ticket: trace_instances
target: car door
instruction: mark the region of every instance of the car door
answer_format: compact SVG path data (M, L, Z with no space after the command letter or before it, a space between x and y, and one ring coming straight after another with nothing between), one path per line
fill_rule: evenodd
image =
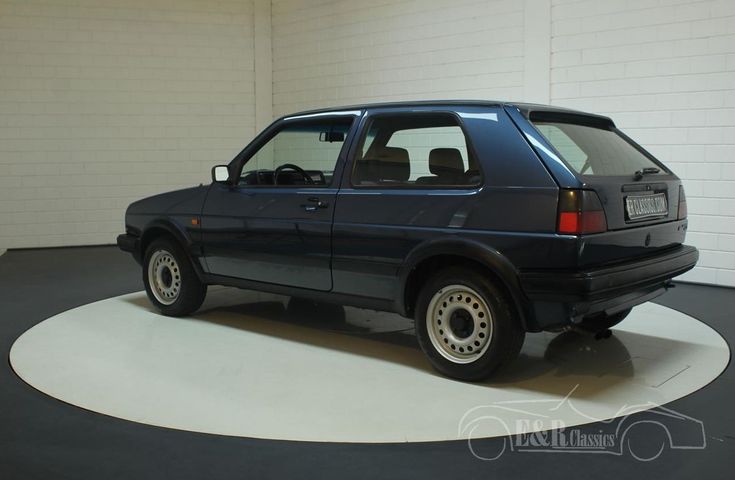
M210 274L268 283L327 291L332 288L331 263L331 232L335 200L348 143L351 139L353 122L360 111L338 114L308 115L284 119L275 125L231 163L229 183L212 183L202 211L201 228L205 267Z

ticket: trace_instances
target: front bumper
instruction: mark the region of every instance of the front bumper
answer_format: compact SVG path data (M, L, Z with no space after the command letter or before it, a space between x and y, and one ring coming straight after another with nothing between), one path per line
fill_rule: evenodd
M578 271L528 271L520 273L520 281L524 292L533 304L537 322L541 329L572 323L578 323L586 316L602 312L611 314L645 302L663 293L671 279L693 268L699 257L697 249L691 246L681 245L656 255L634 260L621 264Z
M136 236L127 233L125 234L118 235L117 240L117 244L119 248L123 251L127 252L132 253L134 257L138 263L142 262L140 247L140 238Z

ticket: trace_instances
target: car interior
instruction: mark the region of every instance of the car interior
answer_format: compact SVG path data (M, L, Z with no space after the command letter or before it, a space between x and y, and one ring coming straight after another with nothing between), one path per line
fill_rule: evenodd
M285 164L274 170L272 169L260 169L244 172L240 179L239 185L286 185L290 186L297 185L318 185L325 186L330 184L333 173L333 171L310 170L296 169L288 169L289 165L296 167L295 165Z

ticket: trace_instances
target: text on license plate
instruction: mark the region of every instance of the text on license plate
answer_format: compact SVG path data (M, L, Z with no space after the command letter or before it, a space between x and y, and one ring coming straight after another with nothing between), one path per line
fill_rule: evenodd
M658 194L637 196L627 196L625 199L626 205L626 209L629 219L633 220L642 218L667 215L668 211L666 196L663 192Z

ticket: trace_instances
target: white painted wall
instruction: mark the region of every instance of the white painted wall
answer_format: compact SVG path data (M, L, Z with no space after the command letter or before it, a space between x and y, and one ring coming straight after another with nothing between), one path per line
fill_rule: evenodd
M0 0L0 248L112 242L121 228L123 211L129 201L151 193L208 180L210 165L228 160L272 117L307 108L372 101L449 98L491 98L536 101L608 114L625 130L678 172L688 190L690 217L689 241L702 249L701 265L685 277L689 280L735 286L735 2L728 0L274 0L182 1L149 0Z
M227 163L254 133L253 2L238 0L106 0L0 0L0 248L112 243L123 228L123 211L131 201L154 193L209 181L209 171L213 163Z

